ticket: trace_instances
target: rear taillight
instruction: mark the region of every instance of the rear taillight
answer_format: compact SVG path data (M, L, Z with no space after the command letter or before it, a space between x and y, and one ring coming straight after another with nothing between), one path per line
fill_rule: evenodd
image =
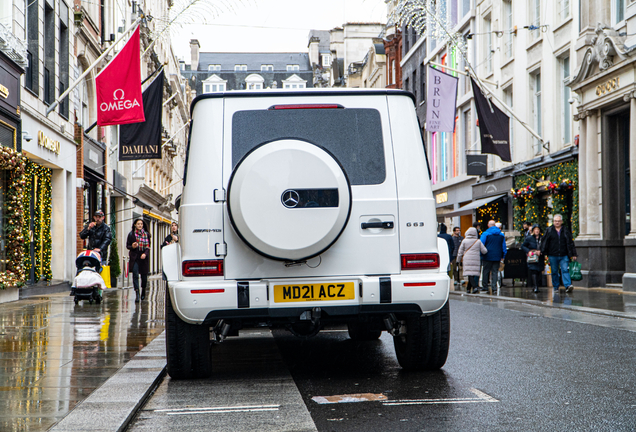
M223 276L223 260L193 260L191 261L184 261L182 264L182 272L183 276Z
M426 253L422 254L401 254L401 266L402 270L425 269L438 269L440 265L439 259L439 255L436 253Z
M288 104L286 105L274 105L268 108L270 110L279 110L300 109L343 109L344 106L337 104Z

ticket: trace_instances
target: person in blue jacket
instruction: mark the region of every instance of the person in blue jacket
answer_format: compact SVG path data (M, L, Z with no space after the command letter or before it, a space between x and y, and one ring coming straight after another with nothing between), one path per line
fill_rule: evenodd
M488 229L482 235L480 239L482 243L488 250L487 254L481 254L483 267L482 280L482 291L488 290L490 294L496 291L496 285L500 263L503 263L507 252L505 236L498 227L495 226L496 222L492 220L488 222ZM487 289L490 283L491 289Z

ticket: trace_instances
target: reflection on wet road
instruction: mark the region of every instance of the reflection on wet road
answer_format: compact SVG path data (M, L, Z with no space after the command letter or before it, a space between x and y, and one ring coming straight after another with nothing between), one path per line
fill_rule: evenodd
M149 292L145 301L135 305L133 289L120 289L104 290L104 302L98 306L82 300L77 306L68 294L57 294L26 299L0 305L0 431L45 431L62 418L79 402L100 386L138 352L163 331L165 283L160 279L149 279Z
M507 286L501 287L498 296L530 300L534 300L553 305L566 306L574 306L620 312L636 317L636 293L629 292L625 292L619 289L597 288L574 288L573 293L566 293L562 287L556 294L552 288L540 287L540 293L534 294L531 288L520 285L517 281L516 286L512 286L510 281L506 280ZM455 286L455 291L465 291L465 289L460 290L458 286Z

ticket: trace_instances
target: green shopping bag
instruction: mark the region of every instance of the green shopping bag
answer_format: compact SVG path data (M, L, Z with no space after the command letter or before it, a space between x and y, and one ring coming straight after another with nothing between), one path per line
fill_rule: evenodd
M577 261L573 261L569 262L569 271L570 277L572 281L578 281L582 280L581 268L581 264Z

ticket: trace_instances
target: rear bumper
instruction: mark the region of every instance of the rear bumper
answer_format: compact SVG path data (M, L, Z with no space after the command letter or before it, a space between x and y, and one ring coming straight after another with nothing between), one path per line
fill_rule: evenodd
M290 319L299 318L302 313L317 308L330 317L385 315L389 313L415 313L428 314L436 312L446 303L449 295L450 281L446 273L407 273L400 275L343 277L333 278L313 278L309 281L297 280L268 280L248 281L226 280L208 280L168 281L168 287L174 309L181 319L192 324L210 323L220 319L239 319L253 321L268 321L272 319ZM274 301L274 284L328 283L337 281L342 282L356 282L355 298L350 300L314 301L290 302L278 303Z

